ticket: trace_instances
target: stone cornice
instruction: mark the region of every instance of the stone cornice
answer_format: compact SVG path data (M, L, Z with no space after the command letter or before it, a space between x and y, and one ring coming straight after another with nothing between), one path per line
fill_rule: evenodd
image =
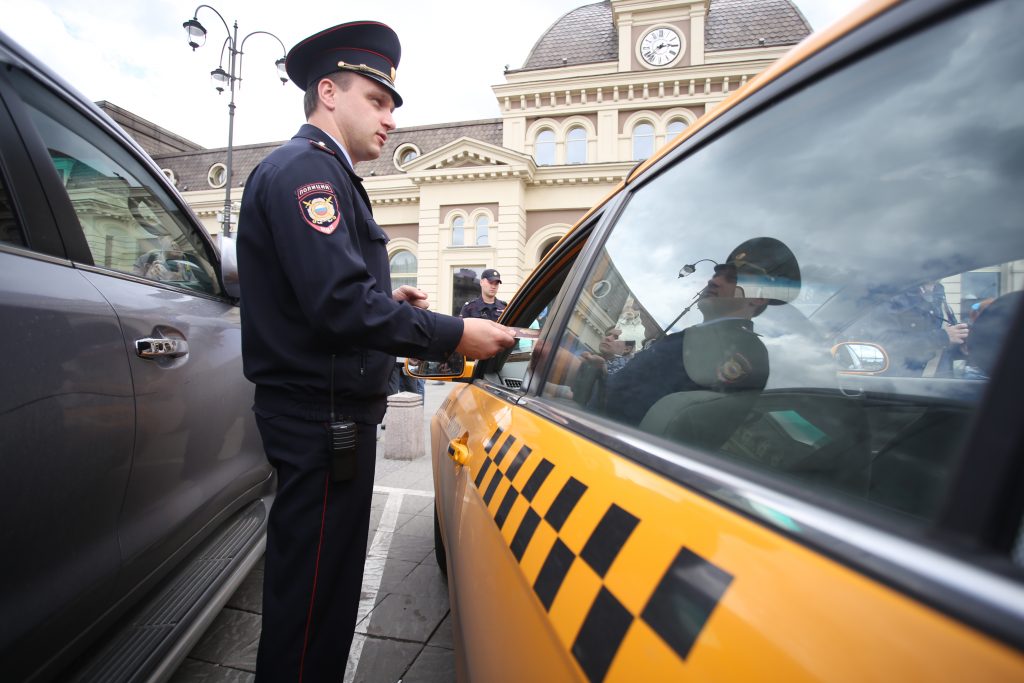
M623 180L637 163L632 161L588 164L580 164L538 167L537 172L530 183L535 186L565 186L595 184L615 184Z
M756 60L750 51L741 51L753 61L733 61L655 71L616 73L588 76L571 76L558 80L492 86L503 116L528 116L563 115L592 112L601 109L659 107L699 104L720 99L748 81L774 61L774 55L758 48Z

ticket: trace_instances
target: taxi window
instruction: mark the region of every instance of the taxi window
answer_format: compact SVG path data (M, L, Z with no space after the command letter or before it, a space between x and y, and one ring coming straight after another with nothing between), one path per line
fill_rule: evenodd
M47 149L81 225L95 265L207 294L220 294L220 289L213 263L204 241L143 167L109 139L108 135L78 115L58 100L23 84L26 108Z
M914 524L935 517L990 375L999 371L998 359L1024 288L1024 137L1024 90L1012 87L1024 50L1016 28L1024 23L1024 3L999 3L980 7L849 65L725 133L635 191L589 270L541 392L550 399L724 461Z

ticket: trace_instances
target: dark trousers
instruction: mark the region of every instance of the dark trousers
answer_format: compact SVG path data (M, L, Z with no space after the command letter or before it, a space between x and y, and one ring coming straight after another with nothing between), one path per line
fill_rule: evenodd
M269 462L276 468L278 477L277 495L270 511L265 562L262 630L257 660L256 681L268 683L295 683L339 682L343 677L360 598L367 540L375 462L376 425L358 424L357 475L351 482L330 483L327 468L327 435L325 424L283 416L268 417L257 414L257 422Z

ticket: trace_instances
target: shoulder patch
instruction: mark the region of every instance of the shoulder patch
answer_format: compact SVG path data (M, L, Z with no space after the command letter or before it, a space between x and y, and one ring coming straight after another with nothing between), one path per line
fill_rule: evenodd
M336 154L325 142L316 140L309 139L308 142L315 148L328 153L332 155L332 156L336 156Z
M315 182L302 185L295 190L301 215L306 222L317 231L328 235L334 233L340 222L337 199L334 187L329 182Z

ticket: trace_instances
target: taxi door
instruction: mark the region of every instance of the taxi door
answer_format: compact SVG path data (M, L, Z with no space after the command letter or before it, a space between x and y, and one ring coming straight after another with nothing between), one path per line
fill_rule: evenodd
M544 342L527 331L508 354L480 366L475 383L455 387L432 422L436 493L444 535L448 539L449 585L453 614L459 681L579 680L579 670L547 612L568 567L557 533L583 492L577 480L569 476L567 469L554 467L561 455L578 444L518 405ZM517 326L541 330L552 311L555 299L597 218L562 243L521 289L532 293L512 310Z

